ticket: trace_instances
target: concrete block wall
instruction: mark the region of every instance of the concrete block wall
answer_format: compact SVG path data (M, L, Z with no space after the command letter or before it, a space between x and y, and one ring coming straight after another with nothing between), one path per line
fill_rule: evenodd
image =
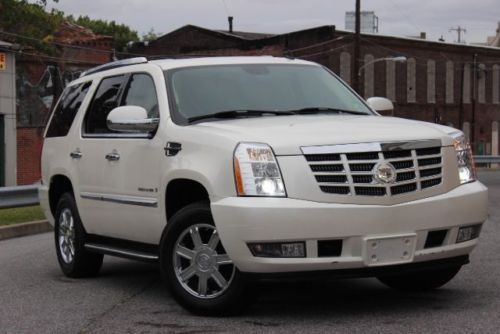
M13 53L6 51L6 68L0 71L0 113L3 117L4 121L4 138L5 158L3 169L4 171L3 179L6 187L16 185L17 178L16 175L16 120L16 90L15 79L16 77L15 58Z

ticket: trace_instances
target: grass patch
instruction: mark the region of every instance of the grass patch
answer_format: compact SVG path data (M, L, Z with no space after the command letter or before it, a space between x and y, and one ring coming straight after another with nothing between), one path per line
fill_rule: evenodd
M0 226L13 224L20 223L28 222L46 219L40 206L32 206L30 207L26 207L10 209L0 209Z

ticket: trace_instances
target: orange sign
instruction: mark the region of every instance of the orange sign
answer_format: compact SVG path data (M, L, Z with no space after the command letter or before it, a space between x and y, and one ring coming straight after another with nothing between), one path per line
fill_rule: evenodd
M4 53L0 53L0 70L5 70L6 68L6 54Z

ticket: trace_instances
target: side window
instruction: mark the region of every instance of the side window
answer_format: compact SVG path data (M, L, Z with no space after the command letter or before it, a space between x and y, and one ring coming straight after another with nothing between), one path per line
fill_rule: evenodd
M67 135L75 117L84 99L88 92L91 82L88 82L72 86L65 89L55 109L50 123L45 137L63 137Z
M123 74L119 76L109 77L102 80L95 94L84 120L84 129L86 134L102 134L111 133L106 124L107 117L110 111L118 106L118 99L121 87L125 77Z
M155 86L151 76L143 73L137 73L131 75L125 90L121 105L127 105L140 106L146 109L148 113L148 118L159 118L159 109Z

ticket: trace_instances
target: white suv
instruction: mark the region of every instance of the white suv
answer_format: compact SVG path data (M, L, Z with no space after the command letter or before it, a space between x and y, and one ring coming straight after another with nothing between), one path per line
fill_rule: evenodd
M468 255L476 245L481 228L487 217L487 190L476 178L470 148L462 132L452 128L423 122L380 116L375 110L392 109L392 102L382 98L373 98L365 102L334 74L317 63L268 56L163 60L149 61L137 58L107 64L88 71L67 87L53 113L46 131L42 157L43 183L40 190L40 199L47 217L54 226L58 260L64 274L71 277L95 275L101 267L104 254L157 262L167 285L178 302L193 312L207 314L232 313L242 308L244 298L251 294L250 283L259 278L326 274L330 277L374 276L390 287L405 289L430 289L440 287L451 279L468 260Z

